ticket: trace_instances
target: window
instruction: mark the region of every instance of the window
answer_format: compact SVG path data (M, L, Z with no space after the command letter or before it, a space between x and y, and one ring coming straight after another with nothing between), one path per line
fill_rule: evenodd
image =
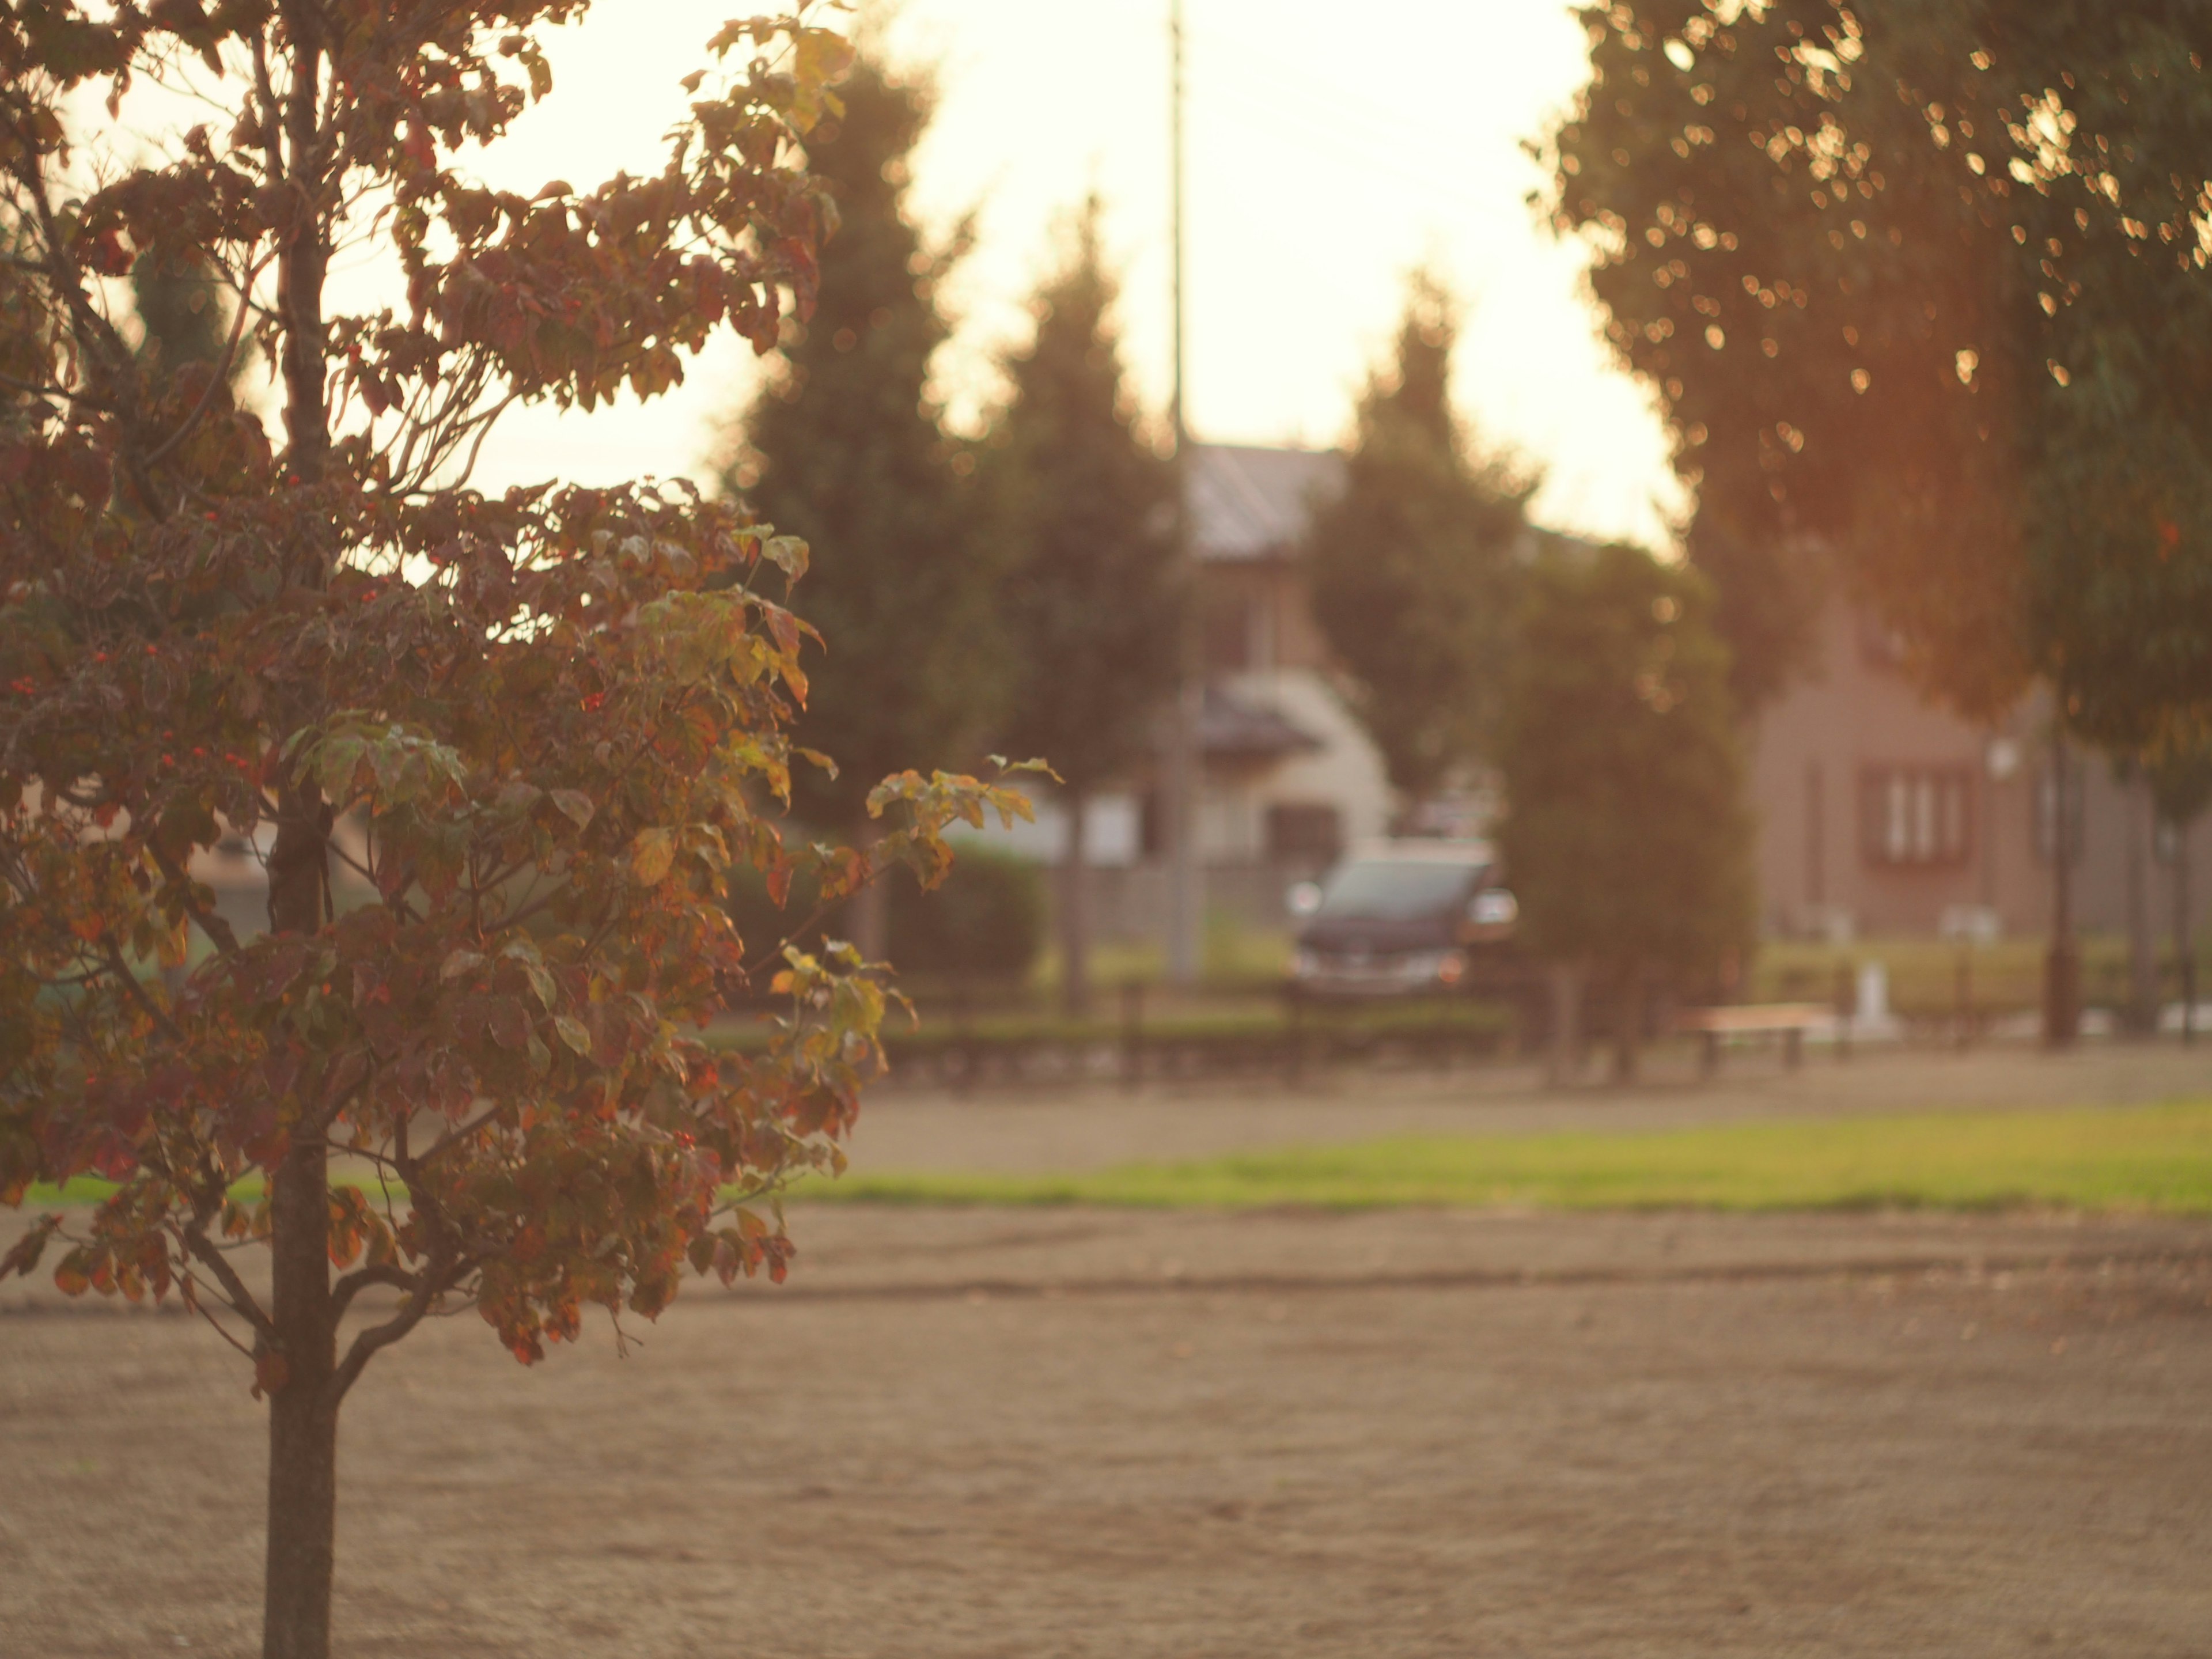
M1972 848L1971 792L1973 780L1968 767L1873 767L1863 776L1863 845L1865 860L1870 864L1897 866L1957 864L1966 860Z
M1266 816L1266 842L1267 855L1274 860L1324 866L1333 861L1343 848L1341 817L1338 808L1328 804L1277 804L1267 806Z

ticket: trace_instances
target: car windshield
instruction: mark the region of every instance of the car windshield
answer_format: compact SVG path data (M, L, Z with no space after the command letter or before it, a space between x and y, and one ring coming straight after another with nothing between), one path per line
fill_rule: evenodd
M1399 921L1424 919L1455 908L1471 890L1483 867L1439 860L1364 860L1342 866L1328 882L1317 915L1320 919Z

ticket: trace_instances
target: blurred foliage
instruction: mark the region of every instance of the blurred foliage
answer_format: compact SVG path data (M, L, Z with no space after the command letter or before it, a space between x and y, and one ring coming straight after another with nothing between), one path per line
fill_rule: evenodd
M1425 272L1412 278L1391 365L1376 369L1360 401L1342 495L1316 507L1306 544L1314 618L1358 686L1357 705L1394 786L1414 802L1432 796L1491 753L1502 696L1515 585L1514 556L1534 482L1502 461L1477 462L1449 398L1449 377L1457 326L1456 306L1438 280Z
M132 302L143 331L137 352L141 361L152 374L173 376L189 365L213 368L224 358L234 313L211 265L204 258L182 252L164 257L145 253L134 261L131 271ZM234 383L243 365L240 356L234 355L227 378Z
M889 951L902 975L909 979L982 980L1018 983L1029 975L1041 953L1046 916L1042 872L1031 861L968 841L935 888L926 890L905 873L894 870L883 878L890 884L888 902ZM783 903L775 902L767 876L746 868L734 872L729 883L729 909L750 960L773 962L780 942L788 939L805 950L818 951L824 938L840 936L847 921L836 907L821 904L819 884L803 875L793 880ZM767 975L757 975L755 989L765 989Z
M2154 750L2144 769L2160 817L2167 823L2185 829L2212 805L2212 734L2203 740L2172 742Z
M1689 989L1749 949L1754 921L1750 819L1743 801L1744 762L1727 683L1728 650L1713 629L1711 586L1692 569L1663 565L1636 549L1614 546L1548 555L1531 569L1499 757L1509 809L1498 836L1509 880L1522 905L1522 939L1540 958L1587 965L1599 986L1638 987L1648 977Z
M927 248L907 213L909 158L932 114L934 90L926 77L896 74L866 48L840 90L843 113L825 119L807 137L807 164L836 204L836 228L821 253L818 297L807 321L786 323L782 364L745 416L740 437L719 472L720 486L780 531L807 539L813 559L791 603L824 641L806 657L811 684L794 740L836 757L839 775L802 766L793 777L795 806L809 821L848 827L860 819L872 781L899 767L948 765L973 757L1002 708L1006 661L994 608L995 575L973 523L927 383L931 360L949 333L937 292L966 242L964 231L946 248Z
M1626 0L1584 9L1594 76L1554 142L1556 222L1595 248L1593 280L1615 348L1657 392L1676 435L1676 465L1702 502L1693 550L1723 583L1788 588L1792 549L1811 540L1835 549L1851 586L1901 635L1919 680L1970 716L1994 715L2039 676L2056 686L2072 727L2106 747L2132 750L2212 722L2212 9L2188 0ZM1739 690L1760 692L1796 648L1784 606L1761 638L1740 625L1750 605L1723 599L1724 624L1746 654Z
M1002 579L1002 608L1018 669L1002 742L1012 753L1044 756L1073 788L1086 789L1115 781L1146 757L1157 709L1173 689L1177 658L1178 596L1174 579L1173 470L1137 433L1112 314L1116 284L1103 265L1098 239L1099 201L1091 197L1073 224L1062 264L1033 297L1034 336L1004 361L1012 393L988 435L978 470Z
M1042 871L1030 860L967 842L947 876L934 890L925 890L913 881L894 874L889 908L890 940L894 959L905 976L1020 981L1034 967L1042 943L1047 915Z
M1727 501L1715 495L1703 501L1687 532L1686 550L1689 562L1711 581L1715 597L1714 625L1729 647L1731 691L1739 711L1749 715L1781 695L1798 678L1817 671L1818 620L1832 588L1831 565L1817 541L1804 538L1769 540L1732 522Z

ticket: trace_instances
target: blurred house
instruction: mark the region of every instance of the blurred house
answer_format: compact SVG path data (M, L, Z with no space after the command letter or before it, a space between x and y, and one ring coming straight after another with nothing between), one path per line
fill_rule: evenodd
M1196 444L1191 451L1189 503L1197 566L1205 684L1198 734L1204 770L1196 818L1207 909L1256 927L1282 926L1287 886L1322 871L1350 842L1386 833L1393 805L1381 758L1346 701L1315 620L1297 550L1314 502L1342 487L1343 459L1333 451ZM1163 927L1166 884L1161 795L1156 784L1096 799L1085 828L1096 885L1092 909L1103 938L1152 937ZM1045 860L1058 857L1063 832L1055 805L1042 801L1036 823L1014 836L1015 848Z
M1820 619L1820 657L1812 678L1798 684L1759 718L1753 746L1751 792L1759 821L1759 869L1767 931L1784 936L2041 934L2051 921L2059 792L2045 698L2033 697L1989 729L1969 724L1925 701L1902 672L1899 643L1868 615L1837 599ZM2143 885L2152 927L2162 936L2171 926L2172 838L2156 834L2147 793L2139 783L2124 786L2101 756L2073 745L2066 759L2066 805L2076 925L2085 932L2124 932L2128 921L2131 860ZM2212 832L2200 830L2189 847L2191 890L2201 897L2212 890Z

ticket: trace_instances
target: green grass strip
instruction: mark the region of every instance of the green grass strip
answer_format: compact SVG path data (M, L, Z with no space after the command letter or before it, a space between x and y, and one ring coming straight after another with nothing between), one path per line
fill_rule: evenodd
M1956 1113L1747 1123L1657 1132L1403 1136L1337 1146L1295 1147L1166 1164L1133 1164L1073 1175L930 1173L850 1175L836 1182L808 1182L798 1195L837 1201L1234 1208L1292 1206L1326 1208L1528 1206L1567 1209L1698 1208L1736 1211L2039 1207L2212 1215L2212 1100L2123 1109Z

